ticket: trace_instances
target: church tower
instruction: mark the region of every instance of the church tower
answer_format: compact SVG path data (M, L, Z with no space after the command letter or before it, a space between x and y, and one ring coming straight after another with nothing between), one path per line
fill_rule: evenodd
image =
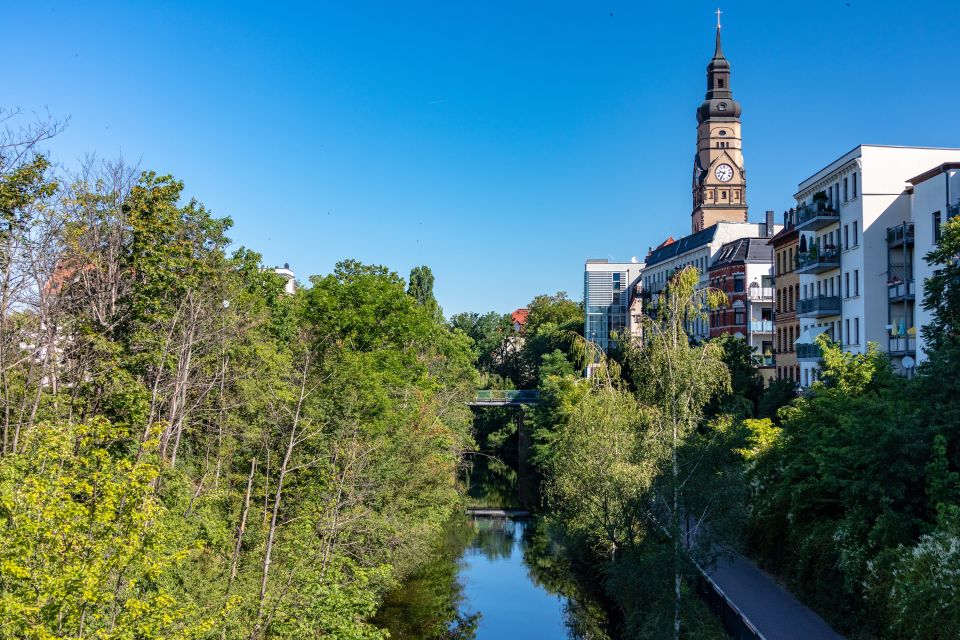
M707 68L707 87L706 98L697 111L697 150L694 164L692 194L693 198L692 231L696 232L720 222L747 222L746 182L743 164L740 115L741 105L733 99L730 84L730 64L722 53L719 14L718 10L715 53Z

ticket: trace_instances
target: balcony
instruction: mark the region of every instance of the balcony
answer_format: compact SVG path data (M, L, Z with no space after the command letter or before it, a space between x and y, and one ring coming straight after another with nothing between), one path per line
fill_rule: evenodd
M946 220L949 220L955 217L960 216L960 202L952 205L948 205L946 209Z
M747 292L749 300L757 302L772 302L773 298L773 293L774 291L772 287L749 287Z
M819 318L840 315L842 306L841 299L839 296L818 295L811 298L801 299L798 306L797 311L798 317L813 318Z
M888 300L891 302L899 302L915 300L915 287L914 280L911 279L906 282L900 282L888 283Z
M820 202L800 205L795 211L794 221L796 230L817 230L839 221L840 217L839 211L834 207L826 202Z
M757 356L756 365L759 368L773 368L776 364L776 360L775 355L771 353L770 355L761 355Z
M796 352L798 360L820 360L822 357L822 351L819 345L815 343L808 344L796 344Z
M749 324L749 331L754 334L759 333L773 333L773 320L751 320Z
M840 268L840 258L839 251L835 249L828 249L821 252L815 248L804 253L798 253L796 258L797 266L797 272L800 274L816 274L835 269Z
M898 336L896 337L889 337L888 344L888 354L892 356L916 355L916 338L913 336Z
M910 221L897 226L887 228L887 241L888 247L910 246L914 245L914 224Z

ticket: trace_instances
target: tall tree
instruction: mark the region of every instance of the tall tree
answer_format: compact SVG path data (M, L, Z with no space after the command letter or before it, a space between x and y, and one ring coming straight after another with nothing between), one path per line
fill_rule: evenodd
M430 268L425 265L413 267L410 273L407 293L416 300L417 304L427 309L429 313L442 320L443 316L442 310L433 293L434 281L434 276Z
M719 435L705 431L705 411L711 398L730 389L730 377L719 345L709 342L701 346L692 345L685 330L686 323L722 301L723 293L710 289L699 289L699 272L693 268L686 268L674 274L660 298L657 318L646 318L643 327L643 338L626 353L640 402L652 412L642 448L649 465L661 470L653 485L652 516L668 534L672 548L671 559L674 597L672 638L679 640L681 631L682 581L689 568L687 554L702 546L708 548L709 530L704 526L722 512L721 498L727 489L719 477L714 479L712 491L701 492L711 484L698 482L693 479L710 473L712 465L704 463L714 454L710 445Z

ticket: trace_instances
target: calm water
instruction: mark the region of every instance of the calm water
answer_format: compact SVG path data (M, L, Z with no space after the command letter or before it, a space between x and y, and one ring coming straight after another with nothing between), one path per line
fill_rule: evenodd
M466 551L460 563L459 579L463 587L463 608L480 613L476 637L480 640L507 638L525 638L531 640L554 640L569 637L565 623L566 599L548 588L533 575L524 558L524 533L533 523L518 520L496 519L478 519L468 523L475 531L474 541Z
M391 633L392 638L401 640L501 640L520 638L528 640L610 640L607 615L591 587L574 571L563 549L540 518L518 519L469 518L462 516L449 524L446 535L429 562L387 597L374 622ZM468 495L474 506L515 506L516 473L507 467L480 465L473 469Z

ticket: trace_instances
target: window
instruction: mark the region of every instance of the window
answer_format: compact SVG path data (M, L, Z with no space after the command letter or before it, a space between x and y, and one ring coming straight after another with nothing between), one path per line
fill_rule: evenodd
M844 202L848 201L849 200L848 193L848 178L845 177L843 180L843 194Z
M858 270L854 270L854 294L855 296L859 296L859 272Z
M734 292L744 292L744 278L740 276L736 276L734 280Z
M734 324L739 325L744 325L744 309L740 308L734 309Z
M860 345L859 319L857 316L854 320L854 344Z
M850 276L849 272L844 273L845 285L845 297L850 298Z
M858 224L857 220L852 222L853 238L853 242L852 246L858 246Z
M723 190L725 191L721 191L721 199L726 199L727 197L727 191Z
M787 271L792 271L794 267L794 260L793 249L791 246L788 253L789 257L788 262Z
M722 78L718 78L717 82L718 84L718 88L723 89L725 86L725 80Z
M849 225L845 225L843 232L843 249L845 250L849 248Z
M941 226L941 211L937 211L932 214L933 220L933 242L939 243L941 236L942 231Z
M799 302L800 294L799 285L796 289L795 294L795 300L798 304Z
M858 196L858 188L857 183L858 177L855 171L852 175L852 197L855 198Z

